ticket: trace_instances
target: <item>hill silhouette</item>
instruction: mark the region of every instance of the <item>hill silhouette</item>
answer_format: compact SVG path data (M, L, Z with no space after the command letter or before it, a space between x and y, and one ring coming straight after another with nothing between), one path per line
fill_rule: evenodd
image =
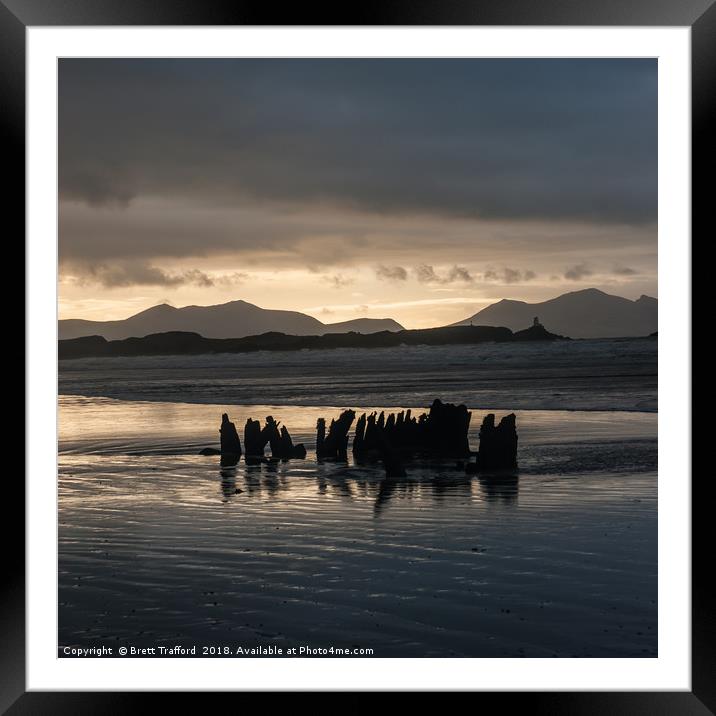
M241 300L210 306L189 306L178 308L165 304L155 306L122 320L106 321L92 321L80 319L66 319L58 321L58 331L60 340L89 336L102 336L109 341L175 331L199 333L206 338L239 338L273 331L296 335L319 335L352 331L366 334L382 331L398 331L404 328L392 319L379 319L363 318L332 324L325 324L309 315L294 311L264 309Z
M658 299L643 295L635 301L625 298L608 294L594 288L564 294L541 303L533 303L504 299L453 325L468 325L472 322L480 325L505 326L515 331L532 322L535 315L554 332L576 338L597 338L646 336L658 329Z

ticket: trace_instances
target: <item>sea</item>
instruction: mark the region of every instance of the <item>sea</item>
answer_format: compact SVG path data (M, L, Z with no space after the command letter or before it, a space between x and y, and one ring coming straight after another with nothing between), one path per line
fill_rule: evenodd
M321 657L657 657L657 341L650 338L445 346L64 360L59 362L58 529L58 654L105 646L152 650L179 647L175 655L242 657L256 654ZM477 450L479 425L486 414L517 414L519 470L503 475L469 475L456 460L422 460L406 464L407 478L387 479L381 465L318 461L315 452L316 419L337 417L343 409L424 412L435 399L466 404L471 411L470 444ZM218 457L198 454L204 447L218 447L220 420L225 411L242 434L245 421L273 416L307 447L307 459L222 466Z

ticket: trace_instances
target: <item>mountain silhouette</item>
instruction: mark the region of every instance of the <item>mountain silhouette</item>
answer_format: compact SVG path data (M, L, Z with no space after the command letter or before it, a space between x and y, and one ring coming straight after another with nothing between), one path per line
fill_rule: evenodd
M538 317L541 323L549 327L550 331L575 338L595 338L647 336L658 329L658 299L643 295L635 301L606 293L594 288L564 294L540 303L534 303L505 299L489 306L470 317L453 325L467 325L504 326L516 331L532 323L533 317Z
M319 335L352 331L367 334L383 331L398 331L404 328L392 319L377 319L363 318L331 324L326 324L308 315L294 311L264 309L241 300L210 306L189 306L178 308L165 304L154 306L123 320L105 321L94 321L79 319L65 319L58 322L59 340L91 336L101 336L109 341L173 331L192 332L198 333L207 338L238 338L270 332L278 332L296 335Z

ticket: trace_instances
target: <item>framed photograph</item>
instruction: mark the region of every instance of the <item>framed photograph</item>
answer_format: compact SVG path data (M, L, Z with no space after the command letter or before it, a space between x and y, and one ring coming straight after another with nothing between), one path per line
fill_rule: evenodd
M6 161L17 197L7 203L27 237L27 462L24 500L27 542L6 589L3 703L8 712L94 713L111 699L116 710L135 710L148 691L472 691L542 713L714 713L714 610L705 584L706 497L691 480L691 222L706 199L691 170L711 163L706 140L714 79L716 11L709 0L654 8L627 2L618 12L586 3L422 5L407 13L387 5L370 17L286 17L292 24L268 25L265 10L184 3L52 3L2 0L0 9L3 115L10 133Z

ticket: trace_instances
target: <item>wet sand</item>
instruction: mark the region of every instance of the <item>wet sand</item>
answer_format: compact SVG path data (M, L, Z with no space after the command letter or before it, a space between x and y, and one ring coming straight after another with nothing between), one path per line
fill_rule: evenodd
M316 462L313 442L316 417L335 415L340 407L227 406L60 397L59 512L59 646L192 646L266 647L373 648L375 656L653 657L657 655L657 533L656 414L635 412L518 411L520 471L516 478L497 480L467 476L452 463L410 465L408 480L384 481L381 467ZM217 443L220 413L227 410L240 428L248 415L261 419L270 413L287 424L296 442L307 442L307 460L221 469L218 458L197 456L198 448ZM484 409L473 414L471 444L477 446L476 434Z

